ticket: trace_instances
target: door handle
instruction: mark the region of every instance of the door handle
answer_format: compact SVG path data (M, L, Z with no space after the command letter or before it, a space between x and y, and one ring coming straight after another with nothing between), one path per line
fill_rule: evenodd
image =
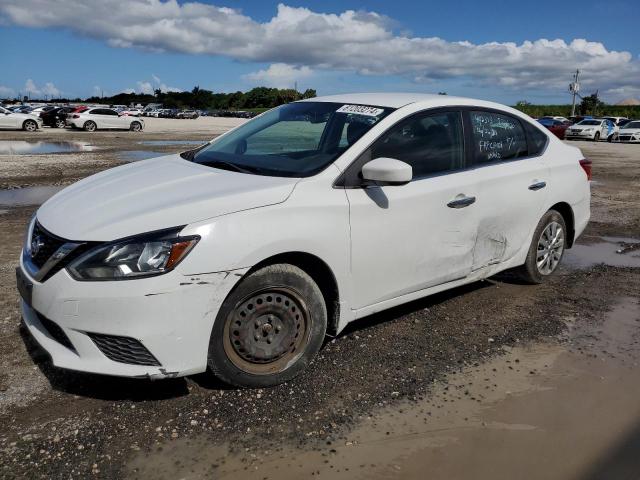
M447 204L448 207L457 209L466 207L476 202L476 197L471 197L460 195L453 200L448 203Z
M536 191L546 187L546 182L542 181L531 184L528 188L529 190Z

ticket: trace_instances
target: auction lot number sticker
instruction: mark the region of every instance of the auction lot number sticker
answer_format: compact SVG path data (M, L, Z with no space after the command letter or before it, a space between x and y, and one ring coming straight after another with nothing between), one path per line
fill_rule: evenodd
M354 114L364 115L369 116L376 117L385 111L383 109L369 106L357 105L344 105L337 110L336 111L337 113Z

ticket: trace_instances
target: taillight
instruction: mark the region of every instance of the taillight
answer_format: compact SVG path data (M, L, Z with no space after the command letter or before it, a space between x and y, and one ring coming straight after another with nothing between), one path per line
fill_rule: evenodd
M587 180L591 181L592 177L592 161L587 159L583 159L579 161L580 165L584 171L587 176Z
M76 119L81 117L77 114L74 114L72 118L75 118Z

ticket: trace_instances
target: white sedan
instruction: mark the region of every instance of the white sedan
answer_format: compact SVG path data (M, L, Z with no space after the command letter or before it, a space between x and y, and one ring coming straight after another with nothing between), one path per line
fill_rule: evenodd
M0 107L0 129L20 129L31 132L41 129L43 125L43 121L39 116L30 114L18 113L13 112L3 107Z
M640 121L631 121L623 126L619 131L618 135L616 140L620 142L640 143Z
M29 330L60 368L114 375L149 378L176 377L209 370L229 384L256 387L273 385L293 378L310 363L328 334L336 335L355 319L431 294L490 277L511 268L527 283L541 283L552 274L589 221L591 164L576 147L566 145L521 112L495 103L447 96L416 94L348 94L304 100L277 107L192 151L129 164L91 176L59 192L38 209L29 225L17 275L23 317Z
M67 124L75 128L79 128L89 132L92 132L98 129L125 129L135 131L141 131L144 127L144 120L140 118L125 115L121 115L113 109L105 108L92 108L82 112L72 114L67 119Z
M616 137L618 131L618 127L614 125L612 121L607 119L586 119L569 127L565 132L565 139L586 139L594 141L606 140L611 141Z

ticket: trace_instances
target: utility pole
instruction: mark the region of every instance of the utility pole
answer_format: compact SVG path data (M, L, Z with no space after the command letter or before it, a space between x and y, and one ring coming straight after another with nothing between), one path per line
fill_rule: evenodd
M575 116L576 97L578 93L579 89L579 82L578 80L580 71L577 69L574 75L574 81L570 84L569 89L572 94L572 104L571 117Z

